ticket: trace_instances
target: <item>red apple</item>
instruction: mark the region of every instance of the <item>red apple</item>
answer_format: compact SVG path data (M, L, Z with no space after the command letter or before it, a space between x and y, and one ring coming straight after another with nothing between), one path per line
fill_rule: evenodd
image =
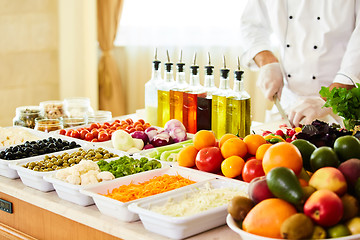
M327 189L334 192L340 196L347 192L347 183L345 178L341 171L336 168L332 167L325 167L318 169L311 177L308 184L318 190L323 189Z
M217 147L207 147L202 149L197 153L195 162L196 166L199 170L207 172L216 173L220 171L221 169L221 164L223 160L223 158L220 149Z
M264 176L255 178L249 183L248 192L250 199L256 204L264 200L269 198L273 198L274 196L269 189L266 181L266 177Z
M346 161L341 163L338 168L343 174L344 175L348 185L352 187L354 187L357 180L360 176L360 159L354 158L347 160Z
M304 213L312 219L316 223L322 226L327 227L332 226L336 224L341 220L343 213L343 205L341 200L339 196L333 192L324 188L313 193L307 200L304 205Z
M265 174L262 165L262 160L259 160L254 158L247 161L244 166L242 173L242 177L245 182L251 182L251 180L257 177L265 176Z

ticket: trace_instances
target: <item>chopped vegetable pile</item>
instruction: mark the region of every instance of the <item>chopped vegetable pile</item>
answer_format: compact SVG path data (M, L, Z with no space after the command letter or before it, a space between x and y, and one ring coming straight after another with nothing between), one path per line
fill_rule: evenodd
M179 201L174 201L176 200L170 198L164 205L160 206L151 206L150 210L161 214L170 216L175 217L181 217L190 216L207 210L228 204L234 196L241 195L247 195L234 188L226 187L228 188L213 188L208 181L202 188L198 189L198 191L194 191L184 198Z
M173 175L163 174L165 175L155 177L147 181L137 184L132 183L128 185L123 185L117 188L113 189L111 193L108 190L108 194L103 195L122 202L127 202L146 197L154 195L176 189L185 186L195 183L196 182L178 175Z
M116 160L115 160L108 162L102 160L98 162L98 165L101 171L108 171L112 173L115 177L116 178L125 176L154 169L162 168L161 167L161 163L156 160L150 160L150 161L145 157L139 158L141 159L137 159L127 156L123 156Z

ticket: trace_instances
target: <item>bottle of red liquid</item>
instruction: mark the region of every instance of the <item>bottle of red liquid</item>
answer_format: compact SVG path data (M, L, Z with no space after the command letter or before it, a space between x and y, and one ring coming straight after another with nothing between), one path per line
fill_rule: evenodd
M191 72L190 76L189 87L185 91L183 95L183 103L184 101L183 110L183 123L188 133L197 133L197 119L198 97L204 98L206 95L200 82L199 73L199 67L196 63L196 53L194 56L194 62L192 66L190 66Z

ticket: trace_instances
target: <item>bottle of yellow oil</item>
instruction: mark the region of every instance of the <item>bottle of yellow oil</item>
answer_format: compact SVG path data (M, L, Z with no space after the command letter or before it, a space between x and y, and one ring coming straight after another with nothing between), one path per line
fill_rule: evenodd
M208 54L209 58L209 63L205 67L204 89L204 90L206 94L204 97L198 97L197 102L197 131L202 130L211 130L211 124L212 102L212 96L217 90L214 83L214 78L213 71L214 67L215 66L211 65L210 54Z
M224 58L224 68L220 69L220 82L218 91L213 94L212 99L212 124L211 122L213 132L214 132L217 139L221 138L226 132L226 128L227 106L227 98L229 94L230 87L229 82L229 72L230 70L226 68L225 57Z
M162 81L163 81L161 77L161 63L162 62L157 59L157 50L155 50L155 58L153 62L152 74L151 78L145 85L145 116L146 122L148 122L152 125L153 125L157 126L158 104L158 95L157 97L158 91L157 86L159 86Z
M170 90L170 119L176 119L182 122L183 122L183 107L184 103L183 100L184 90L188 88L188 84L186 81L184 67L185 69L185 63L182 62L182 50L180 56L180 61L176 64L177 66L176 78L174 88Z
M194 57L194 62L192 66L190 66L191 70L189 85L189 87L185 90L183 100L184 104L183 105L183 123L188 133L196 133L197 131L197 111L198 103L197 101L199 97L203 99L206 95L200 83L199 72L199 67L196 63L196 53Z
M174 86L173 64L174 63L170 62L170 58L168 52L167 53L168 57L168 61L165 65L165 76L164 80L158 87L158 122L157 126L164 127L165 123L170 120L170 91Z
M226 123L228 133L232 133L240 137L244 137L250 133L250 126L251 122L250 111L250 95L244 90L243 83L243 74L244 72L240 70L240 64L238 58L238 69L234 71L234 84L233 89L227 99L227 119L226 117L227 125Z

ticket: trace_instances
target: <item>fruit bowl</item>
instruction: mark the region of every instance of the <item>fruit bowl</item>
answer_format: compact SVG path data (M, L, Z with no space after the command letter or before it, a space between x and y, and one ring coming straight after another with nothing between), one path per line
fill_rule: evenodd
M251 240L274 240L275 238L262 237L262 236L252 234L244 231L240 228L236 222L231 216L232 215L228 214L226 220L226 222L230 229L239 234L242 239ZM359 240L360 238L360 234L355 234L357 235L352 235L344 237L336 238L338 240Z

